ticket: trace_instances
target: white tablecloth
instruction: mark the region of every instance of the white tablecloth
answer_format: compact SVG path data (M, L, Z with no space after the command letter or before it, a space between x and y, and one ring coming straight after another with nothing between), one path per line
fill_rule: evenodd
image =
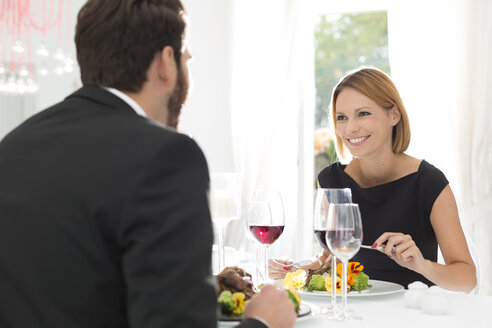
M450 305L448 313L444 315L433 315L427 314L419 309L414 309L407 307L403 297L404 291L396 294L366 297L348 298L348 307L354 310L354 312L362 317L361 322L347 322L330 320L318 314L307 318L298 320L296 327L304 328L319 327L356 327L360 328L403 327L425 328L430 327L446 328L453 327L470 328L483 327L492 328L492 296L482 296L458 294L449 294L450 301ZM319 299L309 298L305 298L304 302L312 307L316 314L323 302Z
M417 328L492 328L492 296L486 296L468 295L460 293L447 293L450 301L449 312L443 315L434 315L426 314L421 310L407 307L404 298L405 290L394 294L357 297L348 297L348 307L354 310L357 315L361 316L362 320L358 322L340 321L329 319L319 313L319 308L325 302L330 303L330 298L306 296L302 295L302 302L311 307L314 314L299 318L295 326L299 328L329 327L386 328L404 328L408 327ZM254 275L255 271L254 262L251 255L247 256L238 256L239 252L233 256L226 254L226 263L233 260L237 262L227 265L238 265ZM218 327L234 327L233 323L219 322ZM342 301L337 298L338 304Z
M348 298L348 306L357 314L362 317L362 321L338 321L327 318L319 313L319 308L325 300L321 298L304 298L303 302L312 308L314 315L298 318L295 328L317 328L346 327L369 328L401 327L424 328L449 328L453 327L468 328L492 328L492 296L482 296L458 294L449 294L450 302L449 314L441 315L429 315L420 310L407 307L403 297L404 291L396 294L366 297ZM219 323L218 327L232 327L232 323Z

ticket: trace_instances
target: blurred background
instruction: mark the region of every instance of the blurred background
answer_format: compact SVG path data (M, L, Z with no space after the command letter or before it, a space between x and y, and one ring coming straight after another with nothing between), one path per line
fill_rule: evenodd
M241 175L243 210L255 188L273 188L282 191L286 215L285 231L278 241L269 248L269 256L300 259L311 256L318 251L312 235L311 221L317 172L337 159L333 144L328 113L332 88L347 71L363 65L376 66L389 74L399 89L409 115L412 131L412 140L408 153L434 164L446 174L457 199L463 227L478 249L481 263L481 293L492 295L492 242L489 237L492 232L492 117L492 2L485 0L349 0L343 1L321 0L183 0L189 15L189 43L193 56L191 66L192 90L180 124L181 131L193 137L203 149L212 172L235 171ZM24 1L2 0L0 10L0 138L29 116L59 101L81 86L73 42L73 34L77 13L85 0ZM242 219L229 225L226 235L226 245L250 253L253 247L244 235L244 214ZM17 17L12 17L12 6L16 6ZM29 24L19 24L21 18L29 20Z

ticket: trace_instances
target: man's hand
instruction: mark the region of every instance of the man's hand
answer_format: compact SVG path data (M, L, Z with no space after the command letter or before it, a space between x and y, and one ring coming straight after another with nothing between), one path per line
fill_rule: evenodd
M297 316L295 311L294 304L289 298L287 292L284 290L279 290L275 287L271 285L265 285L259 294L255 296L246 304L243 317L244 319L249 318L260 318L266 321L270 328L285 328L294 327Z

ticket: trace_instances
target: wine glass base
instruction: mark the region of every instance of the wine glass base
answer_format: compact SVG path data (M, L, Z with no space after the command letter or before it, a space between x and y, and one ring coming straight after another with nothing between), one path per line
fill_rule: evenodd
M354 313L355 312L351 309L347 309L345 310L339 309L340 312L339 313L337 317L337 320L344 321L358 321L362 320L362 317Z
M338 317L341 312L339 308L333 305L327 305L320 307L320 311L319 314L329 319L334 319Z

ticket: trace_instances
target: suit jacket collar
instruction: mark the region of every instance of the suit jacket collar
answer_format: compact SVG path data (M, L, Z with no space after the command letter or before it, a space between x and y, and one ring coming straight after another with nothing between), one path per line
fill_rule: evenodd
M130 105L120 98L108 91L103 88L96 86L83 86L67 97L66 100L73 97L77 98L85 98L99 103L117 110L127 110L137 115L138 115L135 111Z
M116 110L124 110L129 111L137 117L143 118L149 122L149 123L174 132L178 132L175 128L168 126L162 124L156 120L141 116L135 112L135 111L130 105L120 98L108 91L103 88L96 86L83 86L67 97L66 96L66 100L70 98L85 98L91 101L94 101L106 106L107 106Z

